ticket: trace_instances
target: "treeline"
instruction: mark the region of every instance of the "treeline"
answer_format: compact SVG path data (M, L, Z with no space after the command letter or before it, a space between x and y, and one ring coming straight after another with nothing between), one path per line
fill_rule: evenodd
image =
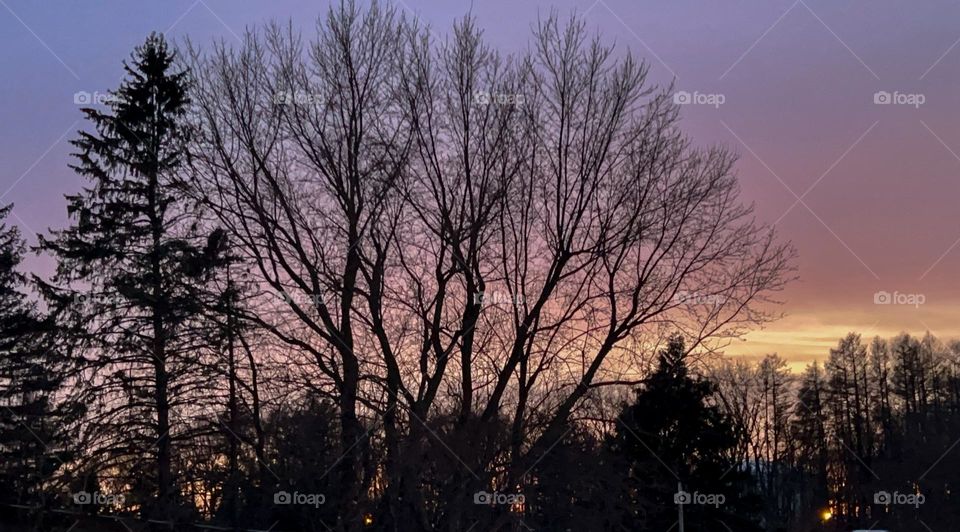
M822 500L845 516L863 511L862 500L848 497L850 462L829 446L822 485L812 478L819 470L784 451L796 437L764 428L762 438L721 399L728 397L723 378L705 379L690 360L769 318L771 298L793 277L792 251L740 201L732 154L720 148L697 148L681 133L669 89L648 86L646 65L590 36L581 20L548 17L535 25L529 49L507 56L488 46L471 18L463 19L445 39L377 2L364 9L347 2L331 8L308 37L279 24L248 32L239 46L176 47L154 34L125 62L125 79L103 106L83 109L87 126L74 137L74 168L87 186L66 198L70 224L43 234L34 250L57 262L51 279L19 274L25 246L15 228L0 230L0 489L3 517L35 530L80 529L100 516L123 517L123 527L185 530L197 523L237 530L605 530L668 529L683 517L685 530L758 530ZM860 441L869 430L850 426L850 445L875 462L894 436ZM950 411L926 383L905 417L925 424L929 407ZM768 407L778 426L802 413L787 407L785 384ZM902 427L896 386L888 392L890 434L913 434ZM783 479L802 472L804 498L792 500ZM778 493L777 512L764 514L763 496Z
M861 528L899 530L950 529L960 516L954 485L960 470L960 455L954 453L960 434L960 342L944 343L929 333L920 339L906 334L889 339L875 338L868 342L853 332L840 340L823 364L813 363L800 375L790 374L784 360L772 354L756 364L729 361L712 368L710 375L719 385L718 401L741 436L736 460L755 475L757 483L767 495L766 520L792 530ZM810 529L813 518L819 518L825 525Z

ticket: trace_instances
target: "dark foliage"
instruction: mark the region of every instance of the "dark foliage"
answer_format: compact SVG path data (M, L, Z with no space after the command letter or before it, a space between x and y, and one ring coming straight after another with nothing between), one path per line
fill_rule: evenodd
M719 530L725 526L737 530L760 530L755 522L760 500L752 493L750 476L742 471L731 455L737 441L732 425L718 407L708 404L717 390L711 382L691 377L685 361L686 352L682 337L674 336L660 354L657 368L636 395L635 401L624 409L617 421L617 432L610 445L614 453L626 455L628 462L627 491L630 495L631 511L623 525L636 521L654 530L668 529L678 523L681 501L686 530Z

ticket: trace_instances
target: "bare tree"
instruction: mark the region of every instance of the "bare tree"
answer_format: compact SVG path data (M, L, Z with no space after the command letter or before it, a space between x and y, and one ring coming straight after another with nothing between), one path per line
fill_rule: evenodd
M389 513L397 523L458 530L473 517L464 507L477 489L516 486L532 465L564 434L574 414L599 387L634 382L642 376L641 359L669 331L680 329L693 340L690 349L739 334L749 325L769 318L763 304L790 278L790 251L740 203L731 154L719 148L697 149L677 130L678 113L665 92L646 85L647 66L588 37L583 22L549 17L538 25L531 50L519 56L503 56L487 46L471 19L462 20L444 43L379 3L364 12L348 2L331 9L312 42L278 25L247 36L239 50L220 46L210 54L194 52L196 123L192 179L194 196L210 207L274 297L249 317L291 348L290 357L308 356L321 379L314 384L336 401L340 417L342 529L353 527L369 478L359 475L368 437L383 428ZM430 492L440 505L423 502L426 469L408 465L439 439L463 467L448 481L433 479ZM473 436L503 425L503 445L461 445Z
M196 150L202 196L237 237L245 259L255 265L265 284L282 297L290 314L274 321L258 315L259 324L290 345L311 356L333 390L338 404L344 457L338 468L344 505L359 499L361 491L358 469L365 431L357 413L363 360L355 328L355 298L362 293L363 247L369 243L371 231L381 224L387 194L399 177L404 147L390 85L396 82L396 47L400 29L393 11L375 6L364 14L351 5L332 7L314 42L305 45L298 37L274 25L263 38L251 33L238 53L221 47L208 58L197 57L194 67L201 80L196 94L201 136ZM360 520L353 510L342 512L346 521Z

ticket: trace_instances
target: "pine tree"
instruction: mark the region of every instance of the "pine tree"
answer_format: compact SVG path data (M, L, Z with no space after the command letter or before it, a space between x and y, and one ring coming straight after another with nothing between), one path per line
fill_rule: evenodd
M140 486L139 503L146 514L169 516L169 509L178 503L173 444L182 428L175 416L198 380L195 358L204 333L192 327L201 311L200 292L206 269L202 236L197 234L192 214L178 195L177 174L185 165L189 74L176 68L176 57L162 36L151 35L124 66L126 76L105 110L83 109L95 132L81 132L73 144L78 150L75 170L91 184L68 199L73 225L41 241L41 248L55 255L59 262L56 276L45 292L62 306L68 305L82 332L76 340L86 348L84 362L96 375L89 391L102 407L94 425L111 435L109 452Z
M79 412L77 406L56 397L63 384L66 368L62 354L56 350L53 342L51 321L40 315L24 291L27 281L17 270L24 254L24 244L17 229L0 223L0 501L28 505L44 504L48 495L45 489L50 480L71 457L66 430ZM12 206L0 207L0 220L5 219Z
M686 351L682 337L674 335L659 356L658 368L638 391L634 402L626 407L618 418L616 435L612 444L614 453L627 457L629 464L628 491L635 494L635 515L639 517L644 529L667 530L676 524L678 516L677 500L679 483L686 494L701 494L716 502L722 501L720 505L698 504L684 504L686 531L721 530L725 527L736 530L759 530L752 522L758 512L757 499L748 493L752 486L752 478L731 459L737 441L732 424L710 400L716 392L716 384L690 376L685 360ZM635 527L637 523L632 519L627 528Z

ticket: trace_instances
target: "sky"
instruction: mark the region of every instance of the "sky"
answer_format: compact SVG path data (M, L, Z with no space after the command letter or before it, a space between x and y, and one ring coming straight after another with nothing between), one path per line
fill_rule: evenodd
M741 154L737 168L744 200L755 205L758 221L772 225L796 247L799 280L778 295L784 317L730 344L727 353L748 358L778 352L796 368L826 356L839 337L853 330L868 336L931 332L944 338L960 337L960 288L954 275L960 265L960 90L960 3L940 0L907 3L900 0L674 0L667 2L624 0L538 2L519 0L395 0L397 7L429 24L442 36L455 19L471 11L491 43L505 52L525 49L533 22L555 9L562 15L576 12L607 41L648 61L652 85L673 86L682 109L682 126L697 145L723 145ZM237 41L245 28L280 19L310 29L329 2L281 0L166 0L162 2L0 0L0 204L14 202L13 219L31 243L41 232L66 224L64 196L84 184L69 168L70 140L82 125L77 93L101 94L116 86L122 77L121 62L152 31L201 44L217 39ZM42 258L31 258L27 266L44 274L51 268Z

